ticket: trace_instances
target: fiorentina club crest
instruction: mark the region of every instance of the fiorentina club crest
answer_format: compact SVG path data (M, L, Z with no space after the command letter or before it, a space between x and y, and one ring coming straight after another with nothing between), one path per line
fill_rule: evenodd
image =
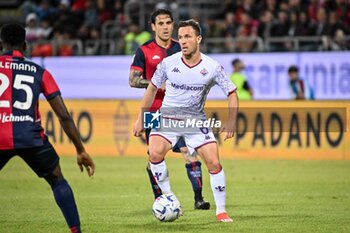
M209 73L204 67L200 72L203 76L207 75Z

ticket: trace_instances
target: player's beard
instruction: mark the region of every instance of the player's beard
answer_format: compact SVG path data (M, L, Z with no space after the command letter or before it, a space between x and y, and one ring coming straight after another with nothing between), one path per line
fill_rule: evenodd
M198 49L198 45L196 44L193 49L194 50L189 51L188 47L187 49L188 53L186 54L183 53L184 57L188 60L192 58L196 53Z

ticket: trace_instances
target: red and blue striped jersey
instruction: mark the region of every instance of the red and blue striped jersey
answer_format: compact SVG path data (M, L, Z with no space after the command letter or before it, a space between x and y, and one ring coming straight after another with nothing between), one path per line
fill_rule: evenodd
M180 43L172 39L170 45L166 48L161 47L156 43L155 39L153 39L140 46L137 50L135 54L131 68L141 71L143 78L148 79L146 80L151 80L154 73L156 69L158 64L166 57L181 51ZM157 93L154 101L151 107L151 111L155 111L161 107L164 96L164 92L160 88Z
M48 101L61 93L53 77L47 70L25 58L19 51L14 50L4 53L0 58L0 150L4 150L42 146L44 138L44 131L41 125L41 120L38 108L39 104L39 96L42 92Z

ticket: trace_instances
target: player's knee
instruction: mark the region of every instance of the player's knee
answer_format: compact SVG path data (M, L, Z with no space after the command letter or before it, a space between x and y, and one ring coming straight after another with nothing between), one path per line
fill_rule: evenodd
M164 159L165 155L165 152L159 148L155 147L157 146L151 146L153 147L149 147L149 158L151 162L158 162Z
M219 171L223 168L222 167L219 161L209 161L207 164L208 169L210 173L216 173L221 172Z
M59 165L57 165L53 171L51 173L44 177L44 179L48 182L52 189L58 182L59 182L63 180L64 180L64 178Z

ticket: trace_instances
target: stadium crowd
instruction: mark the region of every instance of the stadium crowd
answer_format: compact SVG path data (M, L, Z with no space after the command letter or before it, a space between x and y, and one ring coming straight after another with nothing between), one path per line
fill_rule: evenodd
M246 52L257 51L256 38L260 38L264 41L269 38L319 37L321 40L304 40L299 43L299 50L307 51L322 50L349 50L350 0L236 0L226 0L217 4L218 9L216 15L206 15L201 13L200 9L186 9L175 1L166 1L154 1L154 8L165 7L177 12L178 19L196 18L201 24L204 36L208 40L215 38L228 39L211 45L206 48L207 52ZM139 45L151 38L151 31L147 23L144 29L139 23L139 17L135 17L125 10L125 6L135 0L25 0L18 8L19 20L26 26L27 36L27 41L32 43L31 56L70 55L75 55L74 46L62 43L55 52L50 43L37 43L43 40L49 40L58 42L66 40L77 39L85 45L86 41L105 39L102 30L104 25L113 20L120 29L120 33L113 38L116 44L115 54L132 54ZM282 40L270 44L266 51L287 51L294 50L292 40ZM97 50L87 55L97 55L103 53ZM135 15L140 15L137 8ZM222 50L217 50L218 45Z

